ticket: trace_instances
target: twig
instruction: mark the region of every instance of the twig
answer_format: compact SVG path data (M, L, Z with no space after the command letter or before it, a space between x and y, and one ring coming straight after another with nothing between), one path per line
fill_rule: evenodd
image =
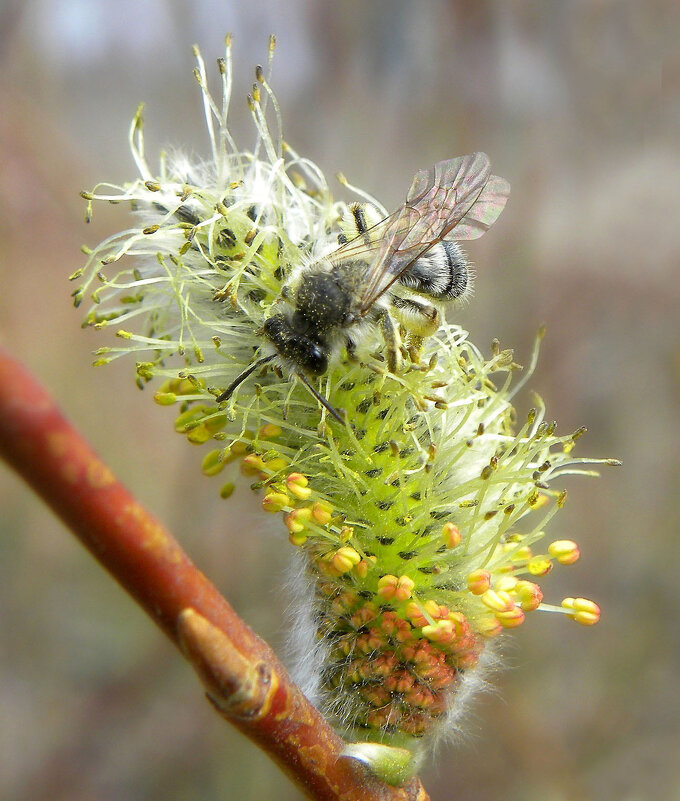
M339 758L343 742L293 683L269 646L253 633L204 575L196 568L174 538L127 491L60 412L52 398L22 365L0 349L0 455L16 470L184 654L199 675L208 696L218 712L270 755L309 798L324 801L372 800L427 801L427 794L417 778L400 788L387 786L366 772L357 761Z

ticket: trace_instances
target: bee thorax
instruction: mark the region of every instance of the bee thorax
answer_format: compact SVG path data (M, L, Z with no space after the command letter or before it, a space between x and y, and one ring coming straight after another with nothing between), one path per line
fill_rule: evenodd
M312 329L317 332L323 332L333 328L345 325L351 309L352 301L351 295L334 274L326 272L318 272L304 277L296 293L296 309L294 315L294 324L303 328Z

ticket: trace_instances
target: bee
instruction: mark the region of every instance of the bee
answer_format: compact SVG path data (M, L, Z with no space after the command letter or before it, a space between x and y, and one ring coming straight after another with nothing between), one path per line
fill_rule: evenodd
M470 291L471 271L457 241L475 239L487 231L503 210L511 188L506 180L491 174L488 155L478 152L438 163L415 174L404 204L384 219L378 219L378 210L368 204L353 204L343 224L339 247L328 255L296 269L286 281L261 330L265 355L252 364L216 398L223 402L257 368L275 360L299 378L322 405L341 423L344 419L314 387L308 378L322 376L343 346L351 358L366 331L378 327L385 344L387 368L394 373L401 369L401 328L408 333L411 353L415 356L424 338L438 330L440 315L438 306L463 297Z

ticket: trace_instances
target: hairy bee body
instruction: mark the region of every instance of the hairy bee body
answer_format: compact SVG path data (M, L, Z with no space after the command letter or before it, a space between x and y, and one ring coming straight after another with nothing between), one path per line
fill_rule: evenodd
M264 334L280 356L312 375L321 375L326 371L333 356L345 345L352 353L365 332L376 325L382 328L388 350L387 359L391 369L398 369L400 336L393 322L397 323L410 335L423 338L435 332L439 323L439 310L431 301L442 303L463 298L471 290L471 270L460 248L454 241L436 244L398 277L391 290L378 297L366 314L362 315L357 306L370 264L370 258L352 258L337 264L322 259L303 268L286 284L277 311L264 323ZM338 237L341 245L364 236L367 247L376 247L372 232L382 219L377 209L369 204L353 204L341 224L342 233Z
M508 182L490 173L489 159L483 152L444 161L416 173L403 206L383 219L373 204L352 204L342 222L338 249L317 260L297 268L286 281L262 328L264 355L252 364L217 398L221 401L229 397L237 386L259 366L274 361L298 376L315 396L339 421L341 417L309 382L308 377L323 375L344 347L351 357L366 331L377 327L385 343L387 368L396 373L401 365L401 332L407 335L406 347L416 361L424 338L436 332L440 318L439 305L464 298L471 290L472 272L457 240L473 239L484 233L501 213L509 193Z

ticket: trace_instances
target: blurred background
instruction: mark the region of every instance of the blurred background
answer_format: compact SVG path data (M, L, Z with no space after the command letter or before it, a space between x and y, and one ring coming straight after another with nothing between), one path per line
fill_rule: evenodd
M235 36L236 93L231 126L243 148L253 141L244 98L273 31L278 37L273 83L283 110L287 140L331 176L339 170L391 208L400 203L416 169L473 150L485 150L514 188L507 209L490 234L467 248L477 267L476 297L456 318L487 353L493 336L526 364L536 329L545 321L549 329L532 387L543 396L562 433L588 425L579 453L622 458L624 467L607 469L599 480L570 478L570 501L551 525L551 538L576 538L584 556L573 568L556 570L545 582L549 602L571 594L592 597L604 608L600 626L590 630L551 615L533 615L505 647L507 668L492 679L496 691L476 700L463 741L441 749L422 774L433 800L483 801L680 799L680 692L680 620L678 594L680 329L680 145L680 5L673 0L543 0L539 1L271 0L267 2L151 0L3 0L0 11L0 340L33 369L108 463L173 532L246 620L281 652L284 639L280 595L289 548L280 528L268 526L245 482L228 502L218 499L218 485L199 473L202 454L172 432L173 410L158 407L135 387L132 360L94 371L90 351L111 341L109 333L81 330L66 277L82 263L79 248L127 226L123 207L98 208L88 228L78 190L137 177L127 146L127 127L139 101L146 101L147 153L169 144L207 155L199 93L191 73L194 41L211 65L221 55L225 31ZM0 798L21 801L106 799L296 799L301 796L256 748L222 722L204 701L194 676L158 631L15 476L0 464ZM245 535L237 543L224 532L237 521ZM528 392L518 403L522 413L532 404Z

